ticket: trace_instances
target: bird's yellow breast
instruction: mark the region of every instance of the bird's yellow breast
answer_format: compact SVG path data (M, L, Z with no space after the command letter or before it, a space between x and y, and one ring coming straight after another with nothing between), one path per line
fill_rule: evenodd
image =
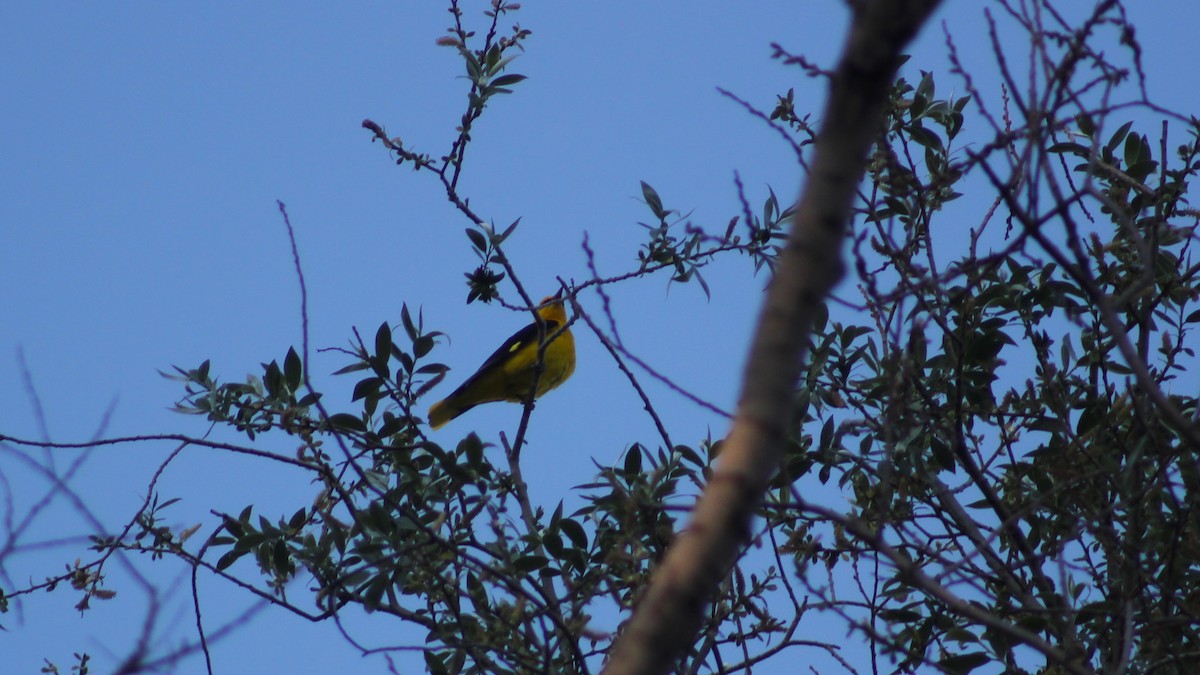
M564 331L553 338L546 347L543 356L543 368L537 383L535 398L560 385L573 373L575 366L575 347L573 335L568 331ZM528 395L537 372L538 344L532 341L525 343L514 345L511 351L512 357L506 360L503 365L506 400L522 403ZM547 329L551 335L555 331Z
M493 353L477 371L445 399L434 404L430 410L430 425L436 429L476 405L496 401L526 402L532 393L535 399L563 383L574 372L576 359L574 338L567 326L567 317L563 301L554 296L543 300L537 312L542 321L527 326L513 335Z

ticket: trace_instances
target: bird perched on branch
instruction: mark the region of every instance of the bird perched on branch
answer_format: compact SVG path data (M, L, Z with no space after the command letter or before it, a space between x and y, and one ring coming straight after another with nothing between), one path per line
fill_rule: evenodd
M432 405L429 411L429 424L436 430L476 405L497 401L526 402L537 380L535 399L566 381L574 371L576 361L574 339L567 325L566 312L561 290L558 294L544 298L536 309L541 321L532 323L519 331L503 343L471 377L444 399ZM545 349L539 349L541 343L545 343Z

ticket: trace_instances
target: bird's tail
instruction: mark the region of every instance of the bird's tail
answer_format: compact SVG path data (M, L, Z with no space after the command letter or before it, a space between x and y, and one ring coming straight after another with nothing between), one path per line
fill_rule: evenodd
M475 405L461 406L451 399L445 399L432 405L429 410L429 423L432 429L439 429L453 419L464 413Z

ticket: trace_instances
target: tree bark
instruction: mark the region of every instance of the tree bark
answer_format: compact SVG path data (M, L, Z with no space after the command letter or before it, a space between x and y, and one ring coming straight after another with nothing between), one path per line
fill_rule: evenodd
M830 90L806 183L798 202L788 243L780 255L753 338L736 415L715 472L694 511L691 520L657 568L646 591L613 648L604 672L612 675L667 673L695 641L705 610L747 540L754 511L778 467L814 317L843 274L841 248L870 147L882 131L883 114L904 47L937 7L940 0L857 0L850 3L854 16L838 67L830 76Z

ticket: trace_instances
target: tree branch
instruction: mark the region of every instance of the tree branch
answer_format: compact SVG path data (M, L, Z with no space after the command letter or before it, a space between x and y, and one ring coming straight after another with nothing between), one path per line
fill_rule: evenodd
M670 548L614 649L604 672L612 674L667 672L691 644L702 621L703 610L730 568L750 530L750 519L765 487L778 468L794 394L814 319L843 273L840 250L869 147L878 138L884 110L903 48L937 6L939 0L895 0L855 4L853 21L840 63L830 80L831 89L806 186L797 205L793 228L773 279L754 335L737 414L716 472L694 512L692 522Z

